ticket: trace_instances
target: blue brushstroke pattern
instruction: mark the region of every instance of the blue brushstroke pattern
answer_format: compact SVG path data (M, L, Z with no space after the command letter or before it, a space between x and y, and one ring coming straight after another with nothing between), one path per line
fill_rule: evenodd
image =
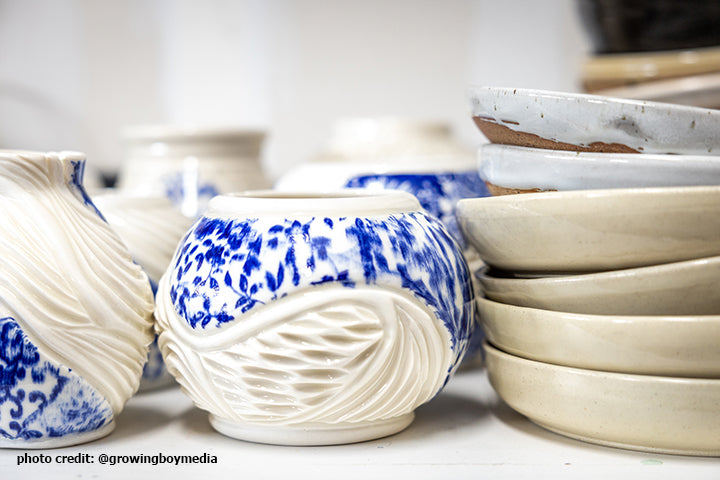
M91 386L66 368L48 361L29 340L13 317L0 318L0 438L22 441L66 436L97 430L112 421L113 413L109 403Z
M187 185L185 179L185 174L181 172L165 175L162 180L165 191L165 195L175 207L181 208L184 201L191 193L187 191ZM218 187L212 183L198 180L192 188L195 190L192 194L192 198L197 198L198 210L203 211L210 199L219 194L220 192Z
M412 194L416 197L427 212L441 220L461 246L465 248L465 243L462 237L455 213L456 205L459 200L466 198L485 197L490 195L486 186L476 171L466 171L464 172L428 174L377 174L356 176L347 181L345 188L379 188L394 190L401 190Z

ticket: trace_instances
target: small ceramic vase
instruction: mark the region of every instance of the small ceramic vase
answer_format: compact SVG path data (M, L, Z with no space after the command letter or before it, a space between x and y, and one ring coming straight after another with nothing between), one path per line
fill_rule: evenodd
M210 422L216 430L231 437L265 443L296 445L340 444L367 440L396 433L412 423L415 408L433 398L441 390L463 357L474 322L472 296L468 268L456 243L438 220L423 213L415 197L402 192L346 191L319 196L256 192L213 198L206 214L195 223L178 249L158 288L157 323L160 347L169 369L199 408L210 411Z
M145 197L112 190L104 190L92 197L95 204L129 249L134 259L144 270L148 276L154 293L160 278L168 266L178 243L191 225L192 221L180 213L173 205L168 198L163 196ZM174 380L165 367L156 339L151 343L147 362L143 370L139 391L147 391L168 386L174 384Z
M218 194L234 191L267 188L270 184L262 170L260 156L264 132L230 128L188 128L165 126L149 126L129 128L125 134L127 149L125 159L119 173L118 186L120 190L147 196L166 195L186 217L195 218L203 212L210 198Z
M0 259L0 439L0 446L14 448L46 448L66 446L100 438L113 430L115 417L138 386L152 336L153 295L147 276L132 260L126 247L103 219L82 186L84 156L80 154L1 151L0 156Z

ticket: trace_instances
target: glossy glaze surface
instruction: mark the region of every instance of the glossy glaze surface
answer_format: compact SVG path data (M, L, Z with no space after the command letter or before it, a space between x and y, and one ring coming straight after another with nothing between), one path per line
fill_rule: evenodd
M720 411L717 407L720 400L720 379L697 379L613 373L557 366L510 355L486 344L487 366L490 381L497 393L511 407L542 427L573 438L604 445L650 452L689 455L720 456Z
M506 352L526 358L559 365L613 372L698 378L720 378L720 352L717 348L720 337L720 316L666 316L594 315L552 311L503 304L480 297L476 301L487 339Z
M487 264L505 270L521 272L586 272L622 269L688 260L720 255L720 187L677 187L549 192L460 200L457 209L459 223L465 237Z

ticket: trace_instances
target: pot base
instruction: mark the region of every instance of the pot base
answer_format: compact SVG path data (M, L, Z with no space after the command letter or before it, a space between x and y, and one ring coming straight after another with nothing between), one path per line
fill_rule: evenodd
M209 420L213 428L220 433L229 437L251 442L258 443L293 446L313 446L347 444L372 440L392 435L401 431L408 427L414 419L414 411L407 414L389 419L366 423L312 424L301 426L266 426L242 424L209 414Z
M90 431L77 434L70 434L58 437L45 437L40 439L34 440L14 439L0 438L0 448L19 449L43 449L67 447L90 442L104 437L110 434L115 428L116 424L113 419L111 422L95 430Z

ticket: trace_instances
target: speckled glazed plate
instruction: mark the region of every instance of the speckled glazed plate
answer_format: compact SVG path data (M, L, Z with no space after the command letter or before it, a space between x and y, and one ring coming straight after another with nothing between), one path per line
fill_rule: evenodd
M469 94L473 119L485 136L493 143L508 144L540 148L583 151L720 155L720 111L694 107L600 96L525 89L482 87L471 87Z
M488 265L505 270L519 272L595 272L676 262L720 255L720 187L716 186L588 190L561 192L546 192L459 200L457 208L458 220L464 236Z
M700 155L678 155L582 152L540 149L496 144L484 144L479 150L479 175L495 195L533 191L558 191L592 189L703 185L720 185L720 156Z
M587 274L565 275L528 278L482 267L475 275L485 296L489 299L513 305L567 312L610 315L720 315L720 256L667 264Z
M530 359L566 366L613 372L699 378L720 378L720 316L637 316L580 314L513 306L478 297L476 303L487 340L506 352Z
M509 406L535 423L557 433L596 444L659 453L707 456L720 456L720 379L698 379L614 373L558 366L510 355L486 344L486 365L491 384L498 394Z

